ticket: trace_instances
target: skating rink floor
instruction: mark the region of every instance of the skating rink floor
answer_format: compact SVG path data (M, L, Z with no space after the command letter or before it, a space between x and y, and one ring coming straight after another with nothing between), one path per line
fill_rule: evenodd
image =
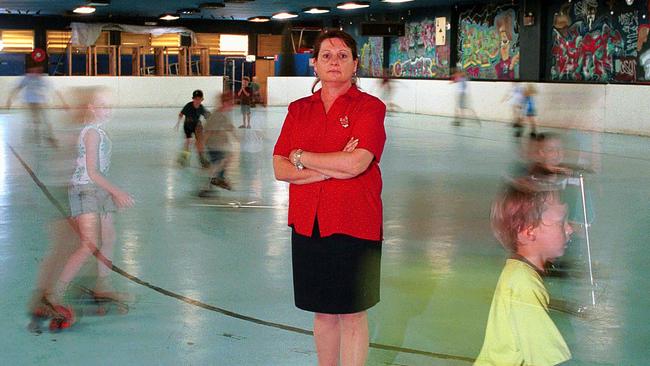
M311 333L313 315L293 307L289 233L286 222L289 185L274 180L271 153L287 108L254 108L252 130L238 130L240 142L230 174L235 189L231 192L220 190L215 197L199 198L196 193L207 181L194 156L191 167L180 169L175 161L181 145L181 133L172 130L179 109L116 109L106 128L113 140L113 161L109 178L136 198L136 206L115 215L117 235L114 264L129 275L112 274L114 287L135 297L128 314L85 315L71 328L59 333L29 333L27 305L48 252L56 248L64 217L57 206L65 203L64 186L71 163L64 146L57 149L33 141L27 111L0 110L0 283L2 322L0 329L1 363L7 365L316 365L316 354ZM507 124L492 122L452 127L448 118L390 112L386 120L388 139L382 161L385 241L383 245L381 302L369 311L371 342L368 365L470 365L481 347L492 295L506 255L489 228L489 208L502 179L517 159L518 143ZM592 307L584 235L576 234L564 259L566 277L546 279L551 296L565 303L550 312L574 354L573 365L647 365L650 342L649 220L650 216L650 139L641 137L560 130L567 135L567 161L586 160L598 171L585 177L595 218L590 230L596 305ZM77 128L63 110L48 110L47 115L63 145ZM237 126L242 118L236 109L231 116ZM92 271L92 262L83 270L87 278Z

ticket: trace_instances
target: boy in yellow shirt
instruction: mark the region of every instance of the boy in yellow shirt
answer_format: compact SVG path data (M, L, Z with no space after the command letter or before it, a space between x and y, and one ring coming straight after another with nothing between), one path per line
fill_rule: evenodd
M521 180L506 187L502 194L493 204L491 216L493 232L505 248L512 253L501 274L495 291L489 315L483 347L474 365L480 366L489 365L501 366L528 365L540 366L549 365L556 365L571 359L571 354L562 336L548 314L549 296L542 279L545 263L563 255L568 240L573 231L567 220L567 206L560 201L558 191L537 191L533 182Z

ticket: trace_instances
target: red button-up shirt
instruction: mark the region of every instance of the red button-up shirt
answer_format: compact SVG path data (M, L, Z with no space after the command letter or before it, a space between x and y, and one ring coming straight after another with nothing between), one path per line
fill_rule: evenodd
M321 153L342 151L351 137L360 139L356 149L365 149L373 154L374 158L365 172L351 179L330 179L320 182L302 185L290 184L288 224L293 226L297 233L306 236L311 236L314 223L317 216L320 233L323 237L338 233L369 240L381 240L383 235L382 224L382 204L381 197L382 183L379 164L386 138L384 123L386 107L379 99L361 91L354 85L343 95L339 96L326 114L320 90L311 96L297 100L289 105L289 110L274 150L274 155L288 157L292 150L301 149L308 152Z

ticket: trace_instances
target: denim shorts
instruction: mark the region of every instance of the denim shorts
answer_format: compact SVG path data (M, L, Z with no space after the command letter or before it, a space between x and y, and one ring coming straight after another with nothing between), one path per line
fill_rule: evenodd
M251 113L251 109L249 104L241 104L241 113L244 114L249 114Z
M68 191L68 195L70 204L71 216L74 217L87 213L94 213L105 214L111 212L115 212L117 209L112 199L112 196L105 190L94 184L84 184L82 185L71 185Z
M222 160L227 157L227 153L222 151L216 150L209 150L207 151L209 159L209 160L212 164L216 164L220 162Z

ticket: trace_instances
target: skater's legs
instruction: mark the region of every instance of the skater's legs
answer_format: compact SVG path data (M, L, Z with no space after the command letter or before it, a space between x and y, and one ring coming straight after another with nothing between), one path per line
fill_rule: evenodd
M57 282L53 291L51 300L56 303L60 303L66 290L70 283L77 275L81 268L94 251L99 247L98 243L99 239L100 225L99 215L96 213L86 213L80 215L75 218L79 231L80 245L78 249L73 253L67 261Z
M201 124L198 124L195 131L195 140L197 153L201 166L205 168L209 167L209 162L205 155L204 150L205 152L204 144L203 129Z
M33 135L36 142L40 142L41 137L41 133L40 129L41 125L41 120L42 118L40 105L35 103L29 103L28 105L29 109L32 129Z
M57 278L61 273L62 267L65 263L64 261L71 256L78 247L79 243L78 236L75 231L76 227L76 223L74 228L70 226L70 221L63 219L53 221L49 228L51 245L48 253L40 265L36 286L36 290L43 293L46 293L51 291Z
M111 272L111 267L113 255L113 249L116 236L111 212L105 214L100 217L101 227L101 241L100 254L108 261L98 260L98 277L108 277Z
M530 131L530 135L534 137L537 133L536 118L534 115L528 115L530 116L526 116L525 119L526 123L529 125Z
M199 156L202 156L204 151L203 134L203 129L201 124L199 123L196 128L195 133L196 149Z
M190 147L192 143L192 139L191 138L187 138L184 140L184 144L183 149L185 152L189 152L190 151Z
M50 124L45 117L45 111L42 104L35 103L30 103L29 106L30 113L35 140L40 143L41 136L46 140L52 144L56 145L56 140L54 136L53 130ZM45 131L41 131L42 128Z

